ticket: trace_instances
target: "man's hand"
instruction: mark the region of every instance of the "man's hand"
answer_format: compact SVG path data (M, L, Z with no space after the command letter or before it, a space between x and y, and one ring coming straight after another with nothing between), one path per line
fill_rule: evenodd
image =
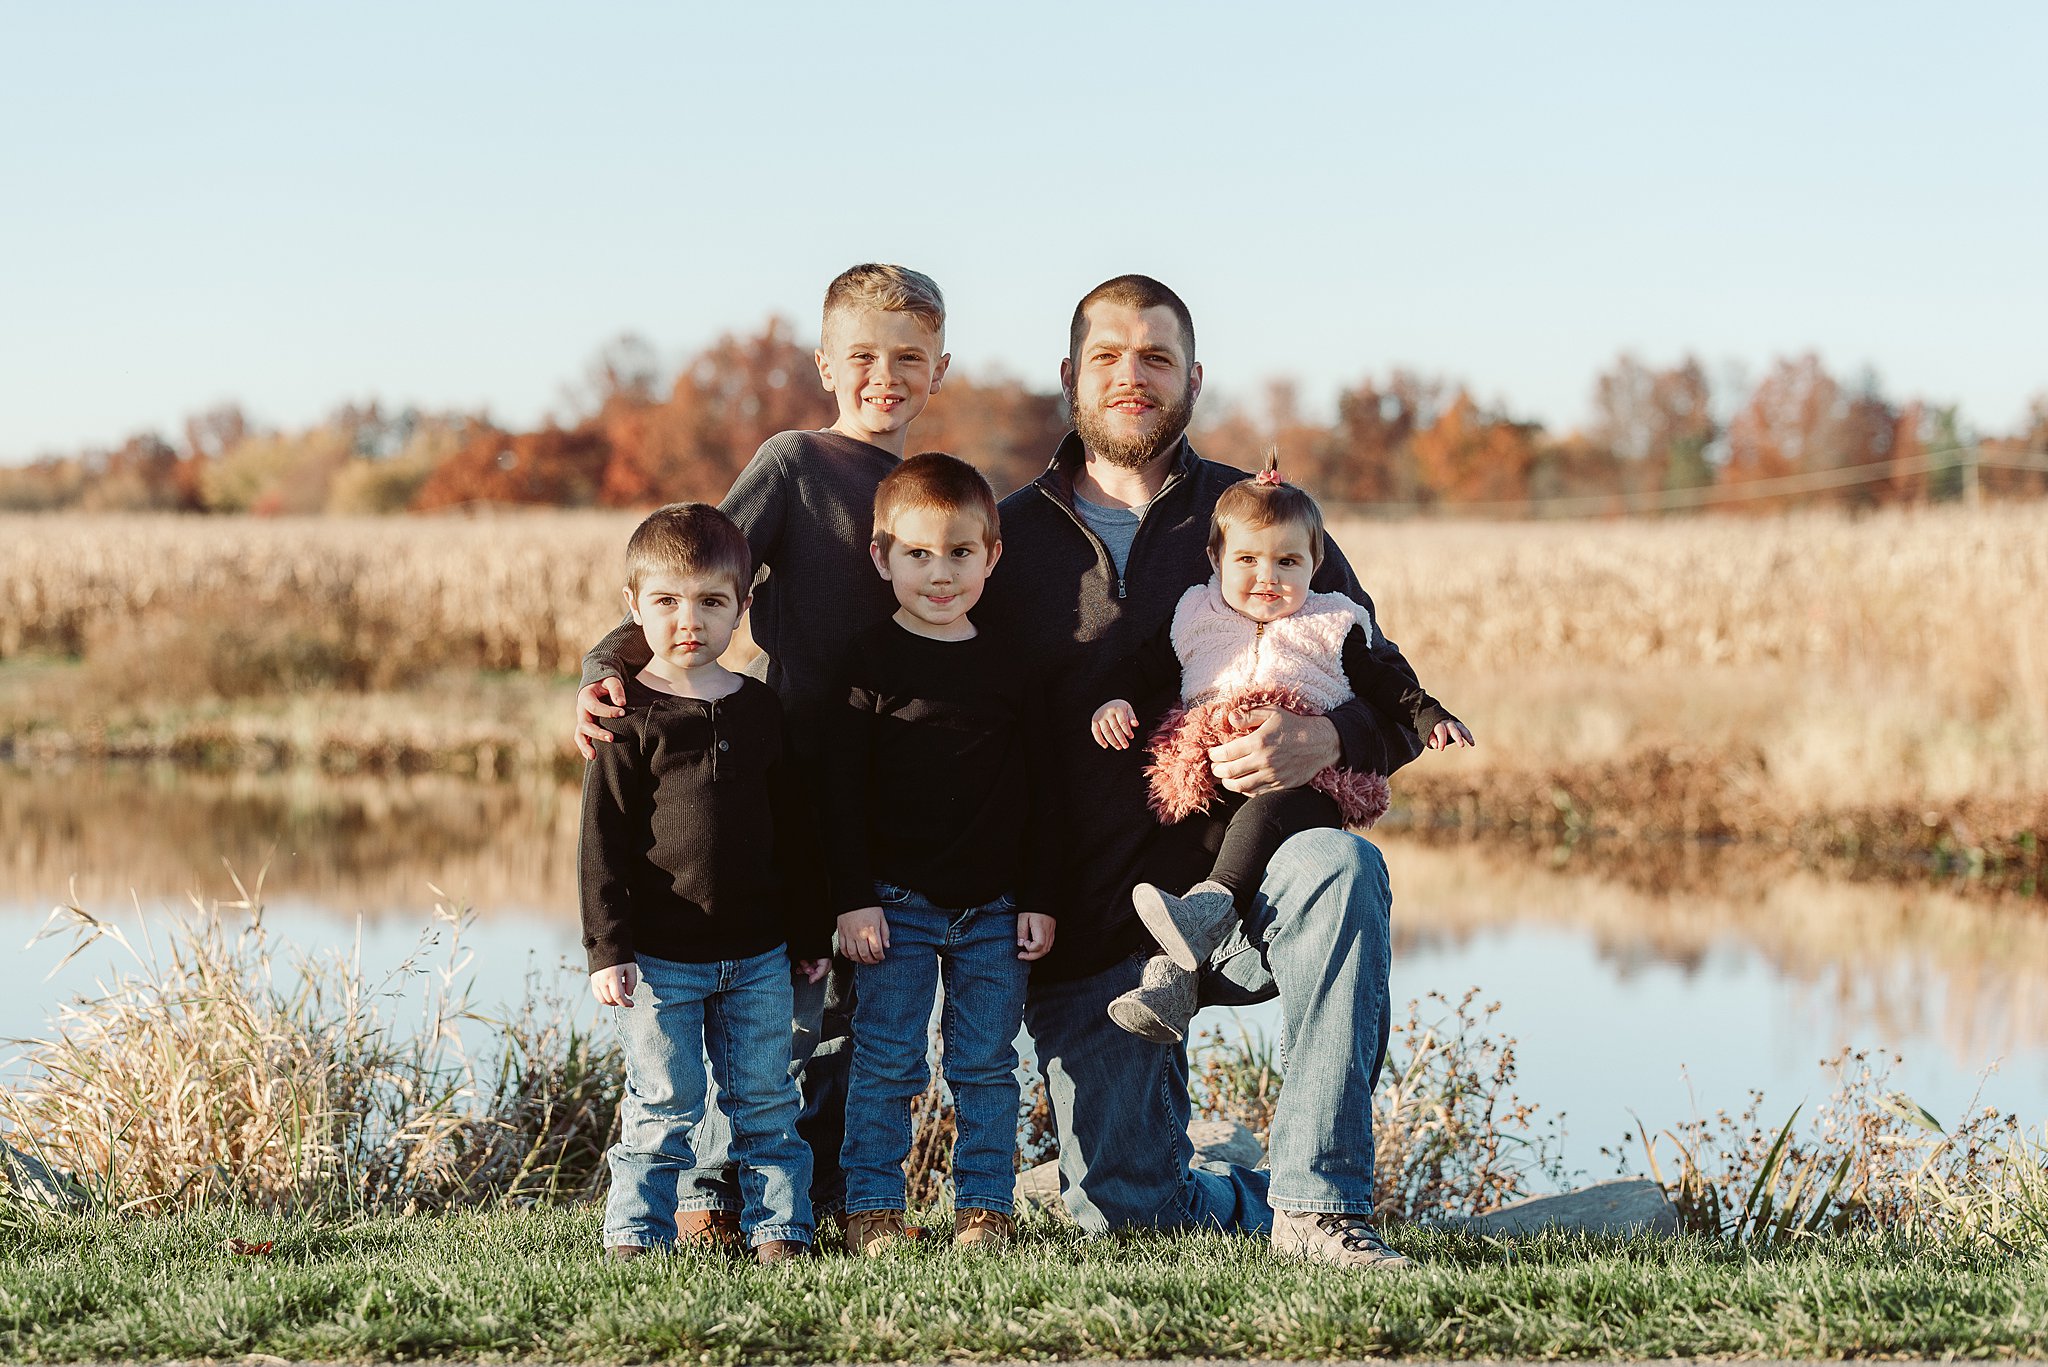
M881 906L871 906L843 913L836 920L840 952L857 963L872 965L881 962L890 943L887 921Z
M1125 699L1115 699L1106 703L1093 714L1090 725L1091 734L1101 748L1127 749L1136 735L1138 720L1134 708Z
M1451 747L1468 748L1476 746L1476 742L1471 732L1460 720L1453 719L1437 723L1424 742L1430 750L1440 750Z
M1051 949L1055 933L1055 918L1044 913L1022 912L1017 915L1017 942L1020 949L1019 960L1033 961L1044 957Z
M615 717L624 715L625 690L622 680L616 676L609 676L579 690L577 697L577 725L574 739L578 750L585 760L594 758L594 742L610 742L615 738L597 722L599 717Z
M589 976L593 995L600 1004L618 1007L629 1007L639 976L637 963L628 962L596 971Z
M1247 795L1306 786L1313 776L1341 759L1341 743L1335 724L1321 716L1304 717L1279 709L1265 708L1246 713L1246 721L1257 723L1250 733L1208 750L1213 775L1227 790Z
M827 957L814 959L799 959L794 961L795 970L808 984L816 984L824 978L829 968L831 960Z

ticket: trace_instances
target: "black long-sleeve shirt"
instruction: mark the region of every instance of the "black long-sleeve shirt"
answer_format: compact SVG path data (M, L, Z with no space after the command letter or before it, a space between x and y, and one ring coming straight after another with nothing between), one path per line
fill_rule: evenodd
M617 739L598 746L585 771L579 845L579 869L583 935L590 972L630 961L637 952L678 962L707 962L752 957L786 944L794 958L821 958L829 952L830 925L824 910L808 804L800 798L779 702L766 684L746 678L732 695L709 701L663 694L629 678L625 715L602 723Z
M883 449L830 431L789 431L766 440L719 504L747 537L756 570L767 564L771 574L755 589L749 629L766 656L766 680L784 702L796 751L808 762L821 753L820 727L844 698L836 692L845 647L858 632L889 618L897 607L890 585L876 574L869 555L876 487L900 461ZM641 629L628 618L585 654L582 684L611 676L631 678L650 658Z
M1130 905L1130 890L1140 880L1181 888L1206 876L1211 857L1199 844L1158 823L1147 806L1143 749L1103 750L1088 735L1093 710L1116 694L1107 677L1117 661L1169 619L1182 592L1212 574L1207 554L1209 519L1219 495L1244 473L1200 458L1183 439L1166 482L1145 512L1121 573L1103 543L1082 523L1073 506L1073 480L1085 457L1079 437L1069 433L1041 478L1001 501L1005 555L976 613L977 624L1012 640L1045 671L1050 732L1045 744L1059 776L1049 802L1066 814L1069 894L1061 906L1058 942L1034 970L1035 978L1057 980L1089 976L1151 944ZM1361 697L1329 711L1345 767L1389 775L1423 750L1406 713L1387 713ZM1331 541L1311 585L1372 606L1340 550ZM1376 626L1369 650L1387 667L1414 679L1414 671Z
M829 728L825 820L829 861L829 902L835 914L875 904L872 885L877 879L915 890L942 906L966 909L1011 892L1023 910L1059 914L1046 889L1060 856L1048 811L1033 801L1043 743L1042 685L1015 644L985 631L966 641L933 641L888 620L857 635L848 650L842 713Z

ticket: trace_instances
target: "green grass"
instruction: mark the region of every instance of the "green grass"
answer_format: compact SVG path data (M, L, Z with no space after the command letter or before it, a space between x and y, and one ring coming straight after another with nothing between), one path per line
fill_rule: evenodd
M1862 1239L1816 1241L1762 1256L1699 1240L1481 1239L1407 1229L1395 1241L1423 1264L1410 1276L1352 1274L1276 1260L1252 1238L1137 1236L1088 1242L1041 1224L1010 1255L966 1257L939 1246L874 1263L833 1256L765 1269L690 1255L613 1264L597 1256L597 1210L585 1207L324 1223L211 1211L152 1221L61 1220L16 1225L0 1261L0 1355L10 1360L290 1358L741 1362L1194 1357L1666 1358L1670 1357L2039 1356L2048 1351L2048 1259ZM276 1241L267 1257L231 1253L229 1239Z

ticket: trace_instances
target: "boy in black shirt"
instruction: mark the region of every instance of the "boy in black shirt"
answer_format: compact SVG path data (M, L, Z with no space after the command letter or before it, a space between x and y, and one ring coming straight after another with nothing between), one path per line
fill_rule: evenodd
M840 952L857 963L853 1061L842 1162L846 1180L849 1248L874 1255L902 1242L911 1105L928 1084L927 1026L943 972L943 1064L958 1119L953 1168L956 1244L999 1246L1011 1232L1017 1104L1016 1051L1029 963L1050 950L1054 927L1047 901L1019 881L1045 864L1025 856L1029 830L1038 689L1020 651L979 633L968 617L1001 550L994 495L978 471L954 457L930 452L907 459L881 483L875 498L872 558L900 605L892 618L854 637L844 713L832 729L827 844Z
M796 1135L798 1098L787 1068L793 958L810 983L824 976L828 934L808 867L810 844L779 702L768 687L718 664L748 601L753 565L745 535L716 508L677 503L651 514L628 542L625 598L652 656L625 687L625 709L585 770L579 850L582 920L593 995L619 1009L627 1077L602 1238L615 1257L629 1257L709 1230L712 1203L678 1195L678 1183L698 1166L691 1144L706 1107L708 1051L741 1174L741 1232L763 1263L805 1252L813 1237L810 1149Z
M896 265L864 262L833 279L824 297L816 364L821 382L835 397L838 419L825 431L784 431L764 443L719 505L746 535L755 567L771 571L755 593L750 624L754 641L764 652L765 678L784 704L793 749L808 775L822 765L824 724L841 710L840 671L848 644L858 632L886 620L897 606L887 584L873 574L869 560L875 491L905 454L908 429L940 387L947 368L944 295L930 276ZM790 1059L801 1071L804 1110L798 1127L813 1149L813 1200L819 1214L838 1208L843 1195L837 1162L842 1140L852 966L842 959L823 984L799 988ZM602 719L617 715L624 683L647 661L646 643L629 620L602 639L585 657L576 742L586 758L609 737ZM713 1160L693 1175L684 1203L706 1202L714 1237L731 1228L737 1194L718 1174L718 1116L712 1116L699 1151Z

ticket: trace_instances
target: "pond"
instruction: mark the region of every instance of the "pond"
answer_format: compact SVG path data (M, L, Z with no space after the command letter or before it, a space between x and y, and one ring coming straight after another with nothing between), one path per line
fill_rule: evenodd
M1614 1170L1600 1153L1643 1124L1654 1133L1698 1114L1740 1110L1760 1088L1768 1124L1827 1096L1834 1081L1819 1062L1847 1047L1900 1053L1892 1083L1952 1125L1976 1096L2035 1125L2048 1115L2048 925L2037 904L1958 896L1938 888L1838 883L1776 863L1688 853L1682 875L1621 873L1580 857L1561 867L1479 842L1447 847L1396 832L1382 837L1395 885L1395 1010L1432 991L1501 1004L1488 1028L1517 1040L1518 1093L1563 1123L1567 1165L1596 1178ZM478 910L466 939L475 1000L488 1006L517 999L537 980L587 1010L575 913L575 788L548 781L489 784L436 776L393 779L195 775L167 769L85 768L0 772L0 933L24 945L54 905L70 899L135 936L199 896L232 901L260 878L267 925L296 948L360 948L366 976L380 978L416 945L442 893ZM0 1038L32 1036L121 956L102 945L47 977L66 946L51 940L14 954L0 1013ZM1271 1008L1203 1014L1197 1029L1265 1031L1276 1019Z

